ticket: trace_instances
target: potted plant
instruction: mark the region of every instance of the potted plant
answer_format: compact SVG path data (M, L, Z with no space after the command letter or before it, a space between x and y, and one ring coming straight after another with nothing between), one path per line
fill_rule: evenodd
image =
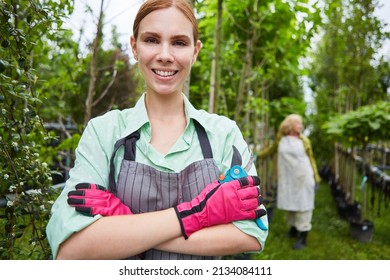
M366 181L367 171L370 165L369 158L367 152L367 145L378 141L390 139L390 130L387 128L390 127L390 102L381 101L372 105L363 106L356 110L348 112L342 115L337 115L324 124L323 128L327 135L340 144L345 148L349 148L352 152L351 156L363 167L361 169L363 178L360 183L360 187L359 191L362 193L361 200L361 215L350 220L350 235L355 238L363 242L367 242L371 241L373 233L373 223L369 218L369 212ZM354 198L354 194L357 187L354 181L352 192L349 196L351 202ZM357 146L361 148L361 156L357 155L356 150Z

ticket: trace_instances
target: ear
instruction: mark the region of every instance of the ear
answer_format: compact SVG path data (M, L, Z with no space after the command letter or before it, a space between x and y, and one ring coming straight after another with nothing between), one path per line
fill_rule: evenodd
M130 44L134 58L134 59L138 61L138 55L136 45L136 40L133 35L130 38Z
M195 45L193 57L192 62L193 65L195 63L200 50L202 46L202 44L200 40L197 40L196 44Z

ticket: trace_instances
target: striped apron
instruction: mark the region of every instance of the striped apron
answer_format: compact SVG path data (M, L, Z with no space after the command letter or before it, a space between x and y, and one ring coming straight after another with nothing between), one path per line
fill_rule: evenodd
M157 211L173 207L183 202L187 202L193 199L202 191L204 187L213 182L219 177L220 172L214 160L211 148L207 134L204 129L198 122L194 120L196 130L201 146L204 159L194 162L178 173L160 171L147 165L135 162L135 158L136 142L140 136L139 132L137 131L128 136L117 141L115 145L113 154L110 163L110 169L109 188L123 203L129 207L134 214ZM130 259L168 259L175 260L180 259L187 260L196 259L200 260L209 259L219 259L219 257L202 256L174 253L151 249L137 256L127 258ZM125 146L124 158L119 171L117 183L115 183L114 167L113 163L116 151L123 145Z

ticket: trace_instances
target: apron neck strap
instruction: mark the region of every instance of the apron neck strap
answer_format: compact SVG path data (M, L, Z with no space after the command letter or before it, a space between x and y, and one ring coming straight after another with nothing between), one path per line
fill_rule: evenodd
M206 132L204 128L197 120L193 119L195 127L198 137L201 146L202 152L202 153L205 159L208 158L213 158L213 155L210 143Z
M120 139L115 143L114 150L111 156L110 163L109 185L109 189L112 193L116 194L117 191L115 179L115 168L114 161L115 155L118 149L123 145L125 145L125 150L124 159L129 160L135 160L136 147L135 143L140 137L140 132L136 131L124 138Z

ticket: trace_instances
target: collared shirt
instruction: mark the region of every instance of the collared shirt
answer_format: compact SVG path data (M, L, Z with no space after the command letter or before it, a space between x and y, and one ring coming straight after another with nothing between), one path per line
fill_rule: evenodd
M52 250L53 258L57 256L59 245L74 233L79 231L103 216L98 215L91 217L80 214L72 207L67 204L67 192L75 189L75 185L82 182L93 183L108 187L110 160L116 141L138 130L141 136L136 143L136 161L148 165L161 171L172 172L179 172L191 163L203 159L203 156L192 119L197 120L205 129L211 145L214 159L219 169L224 174L231 166L233 152L232 145L236 146L241 154L244 166L249 161L251 156L248 146L235 122L225 117L214 114L210 114L203 110L198 110L194 108L187 98L183 95L187 125L184 132L167 154L163 155L158 152L150 145L151 135L151 128L145 105L145 94L143 94L135 106L129 109L111 111L102 116L92 119L86 127L76 150L76 158L74 167L70 171L68 179L62 192L51 208L52 215L46 228L48 240ZM260 230L255 222L247 220L234 222L237 227L244 232L256 238L264 249L265 241L269 232ZM114 161L116 178L118 174L124 151L123 147L117 151ZM254 164L248 174L257 175ZM267 216L262 216L262 222L268 226Z

